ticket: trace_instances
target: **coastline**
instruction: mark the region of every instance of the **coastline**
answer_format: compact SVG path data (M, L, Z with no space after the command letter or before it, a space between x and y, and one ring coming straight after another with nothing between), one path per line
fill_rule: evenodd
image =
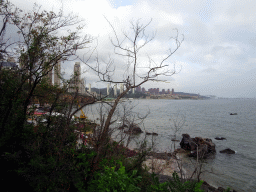
M180 169L177 162L175 158L172 157L168 160L161 159L164 157L160 157L160 159L156 157L150 156L149 155L147 160L143 162L145 166L147 166L149 169L149 173L152 173L152 169L149 167L152 167L152 162L154 166L155 165L156 168L154 172L159 176L159 182L162 183L172 179L172 175L175 170L178 174L181 179ZM224 187L219 187L214 185L208 181L204 181L201 187L205 192L223 192L227 189L222 188ZM187 167L182 167L182 171L183 173L184 179L189 179L189 175L193 174L192 173L191 170ZM175 155L177 155L178 159L184 159L185 155L185 153L179 153ZM230 190L230 192L238 192L235 190ZM195 179L191 179L191 180L196 181Z
M158 175L160 184L161 183L166 182L171 179L172 179L172 175L174 171L178 173L178 174L181 179L180 169L176 159L184 161L183 162L182 172L184 180L188 179L189 181L192 173L193 168L191 168L191 164L187 163L189 162L184 160L186 160L187 151L177 149L180 151L172 153L159 153L157 152L153 153L151 152L147 157L146 155L146 159L143 163L143 167L147 167L149 173L152 173L152 164L153 166L154 172ZM203 185L202 183L201 189L205 191L206 192L224 192L226 189L214 185L210 182L204 180ZM237 190L231 189L230 192L238 192ZM195 181L197 180L193 178L191 180ZM136 152L136 150L132 149L128 150L132 150Z

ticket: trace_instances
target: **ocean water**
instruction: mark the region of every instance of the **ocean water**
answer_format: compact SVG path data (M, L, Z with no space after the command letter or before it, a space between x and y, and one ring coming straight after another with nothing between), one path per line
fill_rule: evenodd
M128 101L119 105L117 112L115 113L117 121L113 126L117 126L123 114L124 109L128 112L130 107L133 111L125 115L140 125L144 132L138 136L133 137L135 141L141 141L145 136L145 131L158 133L158 136L155 137L156 149L161 152L174 150L171 140L174 134L173 124L174 120L180 128L176 135L179 140L183 133L187 133L192 137L200 137L212 139L216 146L216 154L213 159L208 159L204 167L205 171L213 170L213 173L204 173L201 178L214 186L220 186L225 188L230 187L238 191L255 192L256 190L256 112L256 99L223 99L201 100L151 100L142 99L138 100ZM97 121L99 114L101 105L98 104L83 108L89 118ZM219 153L219 151L228 148L237 151L232 155ZM217 136L226 138L228 140L214 140ZM135 142L128 146L132 148L136 147ZM108 109L105 105L102 109L106 111ZM230 113L237 113L237 115L230 115ZM175 147L179 146L179 142L177 142ZM147 118L141 118L147 114ZM149 145L152 140L148 139Z

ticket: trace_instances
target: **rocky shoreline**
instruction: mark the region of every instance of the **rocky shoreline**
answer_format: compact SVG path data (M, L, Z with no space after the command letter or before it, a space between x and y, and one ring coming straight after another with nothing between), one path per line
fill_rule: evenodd
M159 182L162 183L172 179L172 174L175 170L180 176L179 172L179 168L176 161L174 161L174 156L178 157L179 158L183 158L186 153L183 149L180 148L176 150L174 154L168 153L160 153L154 152L149 153L149 155L144 163L148 168L150 168L149 172L152 173L152 171L150 167L152 167L152 163L154 164L156 168L155 172L158 172ZM217 187L217 188L204 181L204 182L200 188L206 192L223 192L226 190L222 187ZM183 171L185 175L189 173L189 171L184 168L183 167ZM238 192L235 190L230 190L230 192Z
M211 157L216 153L215 145L212 140L213 139L199 137L191 138L189 134L182 134L182 139L180 143L181 148L177 149L172 153L167 153L151 152L147 155L146 159L143 163L143 166L148 168L149 173L155 172L159 177L160 184L161 183L165 182L172 178L172 175L174 171L178 173L179 177L182 178L189 179L188 176L191 176L194 169L191 168L192 164L186 163L183 162L186 160L185 156L190 157L203 158L203 159ZM200 188L206 192L223 192L226 190L222 187L215 187L211 185L205 181ZM142 133L142 130L136 125L129 126L123 126L118 128L123 129L124 133L131 134L135 134ZM219 153L225 153L232 154L236 153L230 149L225 149ZM137 154L136 150L128 149L130 157ZM216 137L215 140L224 140L227 138L221 137ZM177 163L182 159L182 172L179 164ZM146 135L159 135L156 133L150 133L146 132ZM238 192L235 190L230 190L230 192Z

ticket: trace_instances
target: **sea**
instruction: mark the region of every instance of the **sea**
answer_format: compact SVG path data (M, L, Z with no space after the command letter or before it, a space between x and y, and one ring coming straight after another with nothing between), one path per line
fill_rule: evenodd
M122 123L124 117L140 126L143 133L133 137L133 141L129 144L129 148L136 148L138 144L146 138L148 146L153 145L156 151L161 152L171 152L174 148L174 144L171 140L176 135L177 140L181 140L183 133L187 133L192 137L210 138L216 144L216 154L211 158L206 160L203 169L202 179L213 186L226 188L229 187L239 192L256 192L256 99L218 99L196 100L139 99L134 99L125 101L119 104L114 116L113 120L117 120L112 124L112 128L118 127ZM89 119L93 120L98 123L100 122L100 113L105 114L109 109L107 104L97 103L93 105L87 106L83 109ZM234 154L226 154L218 152L229 147L237 153ZM145 132L156 132L158 136L151 137L146 137ZM225 137L227 140L216 140L215 137ZM120 135L116 134L116 139L120 139ZM179 142L176 142L175 147L179 147ZM230 113L237 113L237 115L230 115Z

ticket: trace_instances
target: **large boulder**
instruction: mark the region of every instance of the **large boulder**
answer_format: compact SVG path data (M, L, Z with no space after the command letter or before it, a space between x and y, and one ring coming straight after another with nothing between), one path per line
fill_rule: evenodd
M200 157L205 158L211 154L217 153L216 152L215 145L212 141L211 139L207 138L198 137L192 138L188 135L190 134L182 134L182 139L180 143L181 148L187 150L191 151L190 155L188 156L197 157L197 155Z

